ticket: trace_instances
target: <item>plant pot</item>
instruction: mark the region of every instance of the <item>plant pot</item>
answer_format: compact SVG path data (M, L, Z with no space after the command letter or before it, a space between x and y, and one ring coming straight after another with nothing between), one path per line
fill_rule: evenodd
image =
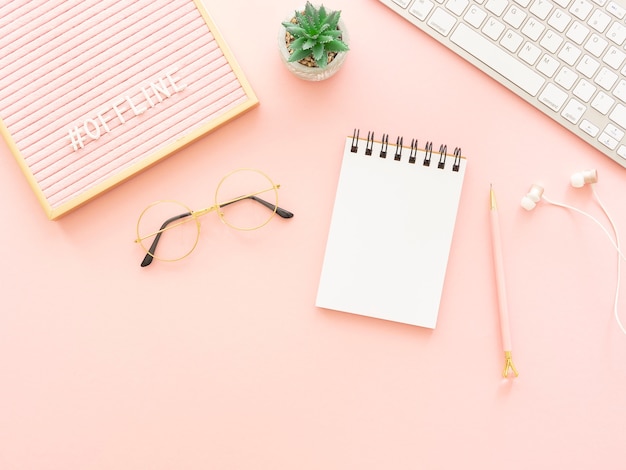
M340 69L346 58L347 51L337 53L335 57L330 61L326 67L322 68L316 66L312 67L298 62L289 62L290 53L287 47L286 38L287 33L285 27L281 25L278 40L278 45L281 58L288 69L296 76L302 79L310 81L319 81L327 79L331 77ZM349 45L349 39L347 30L342 20L339 20L338 26L342 33L342 40ZM286 20L290 21L291 17Z

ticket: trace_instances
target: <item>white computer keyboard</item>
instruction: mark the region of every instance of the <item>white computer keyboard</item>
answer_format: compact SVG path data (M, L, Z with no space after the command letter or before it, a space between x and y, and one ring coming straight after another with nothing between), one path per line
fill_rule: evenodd
M626 12L626 4L615 0L378 0L458 54L621 165L626 167Z

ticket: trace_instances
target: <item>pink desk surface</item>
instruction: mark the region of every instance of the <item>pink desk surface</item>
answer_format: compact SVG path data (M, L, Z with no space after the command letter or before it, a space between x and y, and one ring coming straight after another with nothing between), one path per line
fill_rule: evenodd
M301 2L207 2L207 6L257 93L262 105L137 177L54 223L47 220L4 141L0 145L0 255L2 270L0 320L0 469L512 469L622 469L626 436L626 339L613 319L616 255L599 229L583 217L544 204L528 214L518 204L532 182L541 181L550 197L571 203L600 216L588 188L574 191L568 182L571 172L597 167L600 177L597 189L620 227L626 227L626 172L400 19L375 0L325 2L330 7L343 10L353 46L343 71L325 83L305 83L291 76L281 63L276 46L278 23ZM314 303L344 140L354 127L460 145L469 160L437 329L433 331L315 308ZM141 250L133 243L136 218L149 201L172 197L199 206L208 201L221 175L243 165L261 168L281 184L281 204L297 214L291 221L277 220L254 234L233 233L216 220L205 220L199 248L185 261L140 268ZM492 183L499 199L515 361L521 375L515 380L501 379L502 358L489 230L488 191ZM626 297L619 304L626 322Z

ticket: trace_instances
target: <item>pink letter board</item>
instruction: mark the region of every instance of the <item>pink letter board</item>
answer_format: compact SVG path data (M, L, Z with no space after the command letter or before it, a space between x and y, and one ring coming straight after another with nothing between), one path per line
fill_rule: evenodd
M0 7L0 130L50 219L56 219L258 104L257 98L218 31L199 0L13 0Z

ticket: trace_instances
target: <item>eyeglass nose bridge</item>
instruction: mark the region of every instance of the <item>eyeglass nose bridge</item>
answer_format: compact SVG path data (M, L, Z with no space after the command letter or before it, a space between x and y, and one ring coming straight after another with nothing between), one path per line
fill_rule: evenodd
M219 215L219 207L218 205L214 205L209 207L194 211L192 210L190 215L194 218L198 218L203 216L209 213L217 210Z

